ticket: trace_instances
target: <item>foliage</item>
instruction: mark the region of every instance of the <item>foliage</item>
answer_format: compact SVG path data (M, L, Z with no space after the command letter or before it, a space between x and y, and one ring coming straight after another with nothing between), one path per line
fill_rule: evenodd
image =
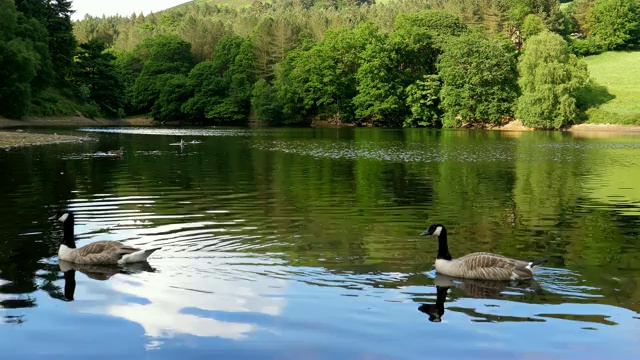
M443 83L440 94L441 102L440 106L444 112L443 124L448 127L458 126L465 123L482 123L499 124L504 117L513 115L512 107L517 96L517 80L516 62L514 56L499 45L476 33L461 36L451 41L438 61L438 70Z
M405 119L403 126L407 127L426 126L431 126L436 125L440 118L441 114L439 107L440 99L439 95L442 85L439 75L424 75L422 80L416 80L413 84L409 85L405 91L407 97L406 104L411 109L411 117Z
M466 31L465 26L459 23L454 16L440 12L424 11L419 13L398 16L394 31L388 35L384 34L372 40L361 55L362 62L356 77L358 84L358 93L353 100L356 110L356 116L384 125L397 126L403 124L405 120L412 117L412 110L407 106L405 90L425 75L435 74L436 70L435 65L437 57L449 40ZM416 104L415 98L411 103Z
M0 80L0 115L19 119L27 113L32 98L44 87L51 76L51 65L46 47L46 32L41 24L34 20L28 19L17 10L12 0L0 0Z
M636 0L597 0L594 5L587 18L587 24L590 32L605 50L609 50L621 48L624 45L640 40L640 3Z
M522 31L523 38L527 39L538 34L547 29L541 18L537 15L533 14L530 14L525 17L523 24Z
M293 72L289 75L295 86L301 93L302 106L311 114L316 114L333 116L347 122L354 121L356 115L352 99L358 93L356 76L362 61L361 54L370 42L378 37L378 28L371 23L362 23L352 30L343 28L328 31L322 41L309 49L301 52L295 59Z
M569 53L567 43L559 35L546 31L529 39L525 44L524 52L519 61L518 68L520 76L518 83L522 92L517 104L516 115L527 126L539 128L553 128L557 129L576 121L579 116L576 99L576 94L588 79L588 71L585 63Z
M276 124L282 121L283 115L272 86L268 84L265 79L259 79L253 87L251 101L251 108L257 120L261 122L272 124Z
M231 35L224 38L219 42L212 60L198 64L188 75L187 85L193 96L184 103L182 110L188 118L199 121L230 122L241 122L246 121L250 108L251 94L254 81L253 66L253 56L249 41L240 37Z
M73 73L73 58L75 54L77 45L76 40L73 34L73 26L70 18L73 13L71 1L59 0L46 1L46 14L44 19L44 23L49 33L49 50L55 73L56 82L61 86L68 86L68 81Z
M596 0L575 0L569 5L568 12L570 15L572 23L573 31L572 31L586 36L590 35L589 30L588 24L587 24L590 12L595 4Z
M3 90L18 114L27 114L31 104L44 108L41 113L58 107L45 105L58 97L38 97L49 88L84 109L99 105L101 115L117 116L147 113L160 120L183 120L192 122L238 124L246 122L252 113L258 120L273 124L305 124L314 119L330 119L348 123L388 126L456 126L466 123L495 123L512 116L513 78L506 75L514 57L521 56L522 43L547 30L564 36L572 53L584 56L614 47L633 45L639 38L631 17L618 16L620 8L637 15L637 0L579 0L561 9L559 0L408 0L380 3L357 1L274 0L268 3L256 2L244 8L202 2L194 2L157 13L95 17L87 16L70 27L71 2L62 0L17 0L18 22L2 21L1 32L12 31L12 47L3 39L8 72L26 75ZM575 92L563 90L561 81L550 82L546 100L554 101L553 95ZM575 119L570 100L566 100L563 118ZM460 72L451 64L466 64L472 71ZM471 44L470 35L487 48ZM104 52L89 45L103 43ZM469 41L467 50L460 47L463 41ZM455 50L464 57L453 60ZM583 110L585 106L578 101L575 108ZM486 70L493 63L497 71ZM507 61L495 62L500 55Z
M105 44L102 40L94 39L86 43L81 44L76 59L76 65L77 71L75 78L78 89L86 88L88 92L87 99L96 103L104 113L112 116L123 115L123 98L122 94L123 88L116 74L115 67L112 62L115 58L111 53L104 52Z
M598 42L593 38L588 38L584 39L574 39L570 41L569 45L571 52L579 56L585 56L598 54L602 52L602 48Z
M145 41L136 49L141 55L141 58L146 60L139 75L135 81L133 88L133 104L136 110L141 112L148 113L155 104L166 85L164 82L167 78L161 75L187 75L194 63L192 55L190 51L190 44L174 35L160 35Z

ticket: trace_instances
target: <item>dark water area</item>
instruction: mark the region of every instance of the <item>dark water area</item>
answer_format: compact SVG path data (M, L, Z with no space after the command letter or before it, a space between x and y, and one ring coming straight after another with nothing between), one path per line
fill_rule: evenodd
M504 132L452 130L206 128L202 129L114 128L82 128L56 132L92 138L82 143L26 147L0 152L0 341L3 359L179 359L415 359L438 358L561 359L624 359L640 357L640 136L617 134L580 135L555 132ZM453 257L484 250L522 259L549 258L532 282L508 284L454 279L437 274L433 267L437 246L436 240L417 236L432 223L446 224ZM116 240L136 247L163 247L150 258L148 266L121 268L80 266L58 261L57 251L62 235L60 224L48 219L60 208L75 211L77 246L100 240Z

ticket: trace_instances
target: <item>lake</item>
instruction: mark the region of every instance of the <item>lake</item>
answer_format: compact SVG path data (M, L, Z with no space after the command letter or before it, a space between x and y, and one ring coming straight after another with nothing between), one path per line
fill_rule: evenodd
M496 358L503 359L610 359L639 357L640 353L640 135L409 129L143 128L115 128L37 129L92 138L82 143L39 146L0 151L0 340L5 359L142 359L352 359ZM453 257L476 251L488 251L526 260L548 257L534 280L524 283L461 281L436 274L433 266L438 244L434 238L417 236L434 222L446 225ZM148 265L122 269L76 266L58 262L57 251L63 233L59 223L49 219L59 208L75 211L78 247L98 240L117 240L132 246L163 248L150 257ZM123 155L111 153L123 147Z

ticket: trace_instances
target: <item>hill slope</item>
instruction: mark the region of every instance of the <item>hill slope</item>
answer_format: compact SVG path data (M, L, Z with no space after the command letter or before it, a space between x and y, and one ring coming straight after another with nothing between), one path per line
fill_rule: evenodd
M589 94L587 100L593 106L587 112L589 123L635 124L640 124L640 77L640 52L608 52L601 54L584 58L588 65L590 74L596 83L598 89Z
M192 1L186 1L182 4L169 8L162 11L167 11L180 10L186 7L194 5L202 5L206 4L215 5L225 5L234 8L239 8L245 6L251 5L253 2L253 0L194 0ZM268 0L261 2L265 3L270 1Z

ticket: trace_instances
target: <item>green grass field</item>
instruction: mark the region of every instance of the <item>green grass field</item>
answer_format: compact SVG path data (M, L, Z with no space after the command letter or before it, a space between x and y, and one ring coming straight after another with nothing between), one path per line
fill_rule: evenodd
M588 66L590 74L596 85L586 94L585 99L590 106L587 111L588 123L635 124L640 124L640 51L634 52L609 52L584 58Z

